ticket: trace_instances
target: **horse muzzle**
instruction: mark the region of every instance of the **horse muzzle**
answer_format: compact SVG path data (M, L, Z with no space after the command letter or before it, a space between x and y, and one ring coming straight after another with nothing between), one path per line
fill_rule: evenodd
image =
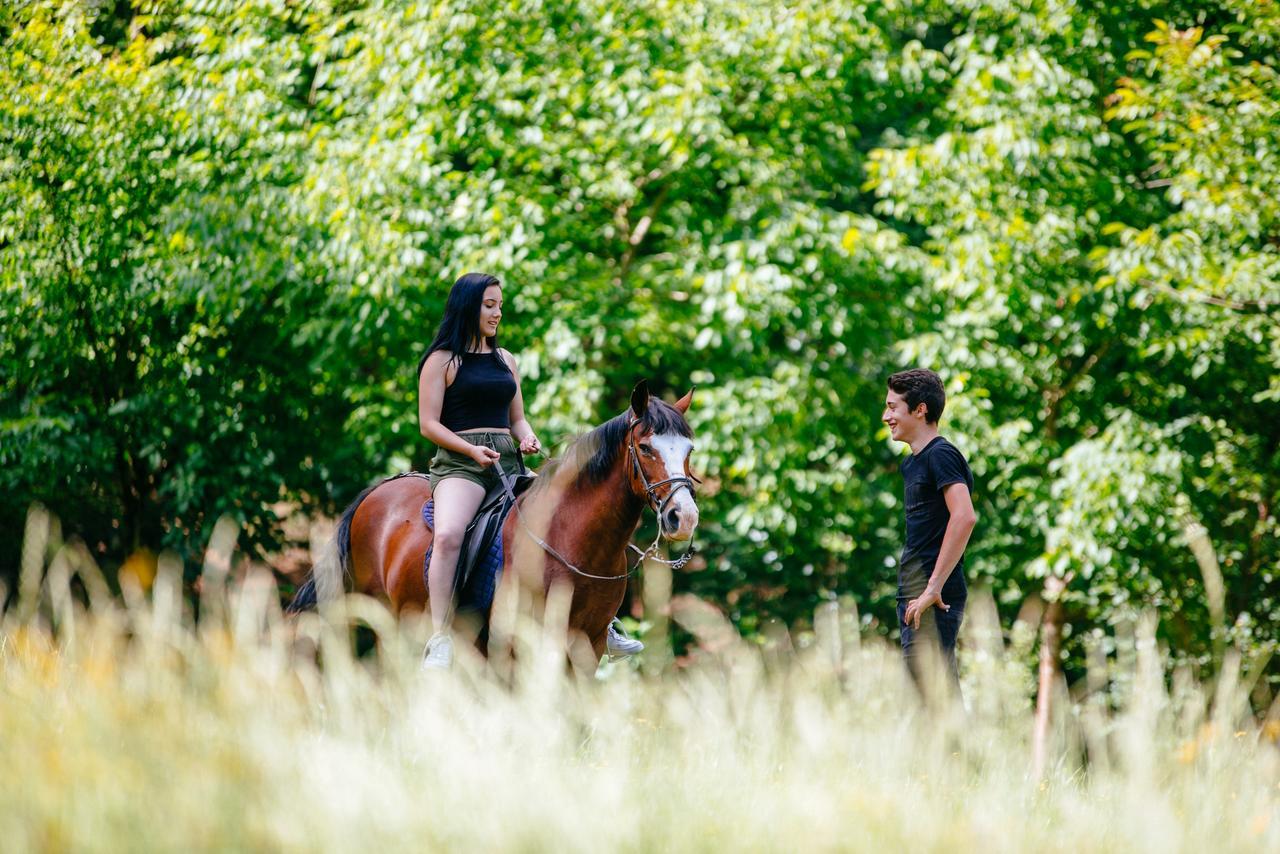
M659 517L659 525L662 535L669 541L680 543L687 542L692 538L699 520L699 512L696 504L687 490L681 490L679 494L672 497Z

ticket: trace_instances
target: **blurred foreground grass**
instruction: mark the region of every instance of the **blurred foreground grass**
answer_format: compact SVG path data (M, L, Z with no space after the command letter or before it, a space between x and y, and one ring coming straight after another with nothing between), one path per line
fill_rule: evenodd
M963 663L968 709L934 714L919 708L903 678L896 649L859 637L856 616L833 609L819 612L813 637L748 646L709 608L688 600L673 603L673 615L702 641L690 667L654 673L613 665L593 679L567 676L557 633L515 615L499 640L517 656L463 657L453 674L420 676L421 627L397 624L376 604L355 598L324 614L286 621L267 576L225 585L227 557L211 547L197 624L181 588L181 566L163 556L147 592L130 583L113 598L83 550L59 545L33 513L21 588L0 618L0 833L5 851L236 850L422 851L499 849L608 852L662 850L1280 850L1280 726L1253 718L1233 658L1211 685L1165 673L1149 622L1096 662L1090 685L1055 721L1054 761L1041 779L1031 772L1032 688L1025 638L1016 631L1007 647L988 602L973 601L966 624ZM376 655L353 656L347 624L371 625L380 640ZM549 627L564 603L551 601Z

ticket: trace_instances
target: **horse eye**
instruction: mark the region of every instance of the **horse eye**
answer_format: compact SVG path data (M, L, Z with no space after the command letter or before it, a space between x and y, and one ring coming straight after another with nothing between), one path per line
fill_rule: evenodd
M641 451L647 455L652 455L652 448L650 445L641 443L639 447Z

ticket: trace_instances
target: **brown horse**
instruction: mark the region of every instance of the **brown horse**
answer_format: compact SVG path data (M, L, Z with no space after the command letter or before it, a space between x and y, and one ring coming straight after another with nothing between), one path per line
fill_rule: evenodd
M672 406L651 396L643 381L633 390L630 409L574 441L561 459L548 462L532 487L518 498L503 527L504 584L520 581L545 593L560 582L573 585L567 628L588 640L598 661L605 649L607 628L622 602L628 576L625 553L647 505L657 512L660 535L676 543L688 543L699 520L688 459L693 448L692 432L684 416L692 399L691 391ZM422 518L422 508L432 495L426 476L409 473L392 477L364 491L343 513L332 545L289 608L295 612L341 595L345 588L381 599L395 612L427 610L428 598L422 562L434 535Z

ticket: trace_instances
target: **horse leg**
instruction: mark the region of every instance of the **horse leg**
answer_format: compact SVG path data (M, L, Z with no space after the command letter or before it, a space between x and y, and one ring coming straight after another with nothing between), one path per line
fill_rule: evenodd
M597 664L606 653L607 645L607 632L598 638L592 639L593 662Z

